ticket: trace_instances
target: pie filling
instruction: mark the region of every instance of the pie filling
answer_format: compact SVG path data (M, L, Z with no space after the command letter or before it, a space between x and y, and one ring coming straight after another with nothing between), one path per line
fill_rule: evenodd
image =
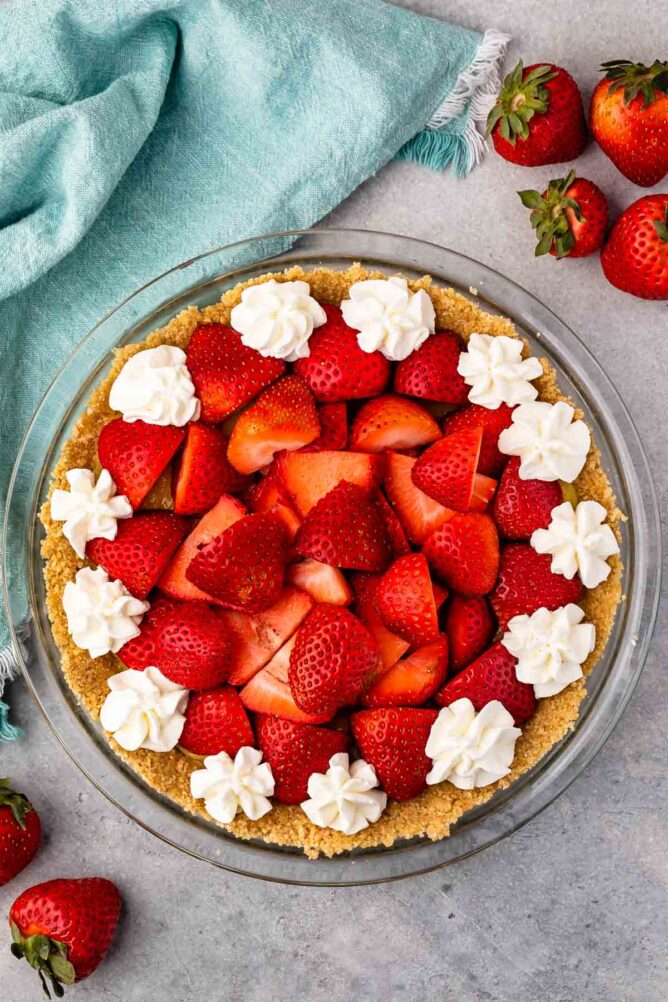
M483 313L475 303L434 283L368 273L358 265L346 271L294 269L237 286L204 310L188 308L139 345L123 347L62 451L42 513L48 608L66 682L103 729L113 750L156 790L244 838L300 847L311 857L421 836L445 838L456 820L537 763L576 724L587 676L604 650L621 596L620 513L585 419L563 395L549 361L532 356L507 319Z

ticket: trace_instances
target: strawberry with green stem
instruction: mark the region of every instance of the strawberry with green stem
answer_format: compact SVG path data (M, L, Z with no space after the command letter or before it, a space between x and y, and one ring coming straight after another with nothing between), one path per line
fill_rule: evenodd
M573 169L566 177L550 181L547 190L541 194L535 190L525 190L518 192L523 205L531 210L530 221L538 240L534 255L539 256L549 253L560 259L565 257L578 258L587 256L599 250L604 241L608 218L606 198L598 186L586 179L577 177Z
M38 973L47 998L51 998L48 981L56 997L61 998L64 993L63 985L71 985L88 977L98 967L108 950L119 919L121 902L119 891L113 883L103 878L94 877L79 879L54 879L27 889L15 901L11 907L9 917L12 936L12 953L18 959L25 959Z
M605 75L593 92L590 110L590 123L592 134L603 151L629 180L643 187L649 187L659 183L668 172L668 61L655 60L650 66L625 60L612 60L601 65Z
M525 68L521 61L505 79L497 100L488 117L487 130L491 135L496 151L508 161L525 166L538 166L572 160L578 157L586 145L586 125L581 96L576 83L567 71L552 64L536 64Z
M0 886L7 883L21 872L33 859L39 847L41 834L41 826L39 817L36 811L24 795L13 790L9 784L9 779L0 779Z
M611 284L623 291L648 300L668 300L668 193L643 196L626 209L613 225L608 241L601 254L601 263L606 277Z

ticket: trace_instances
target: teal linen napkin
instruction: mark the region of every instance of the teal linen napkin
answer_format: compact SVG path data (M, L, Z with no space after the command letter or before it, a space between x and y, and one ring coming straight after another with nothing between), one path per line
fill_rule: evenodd
M485 145L478 127L499 84L499 66L508 38L494 31L479 34L371 0L49 0L13 0L0 4L0 377L1 451L0 498L5 499L10 469L26 424L50 378L93 324L124 297L161 271L206 249L267 231L310 227L395 155L464 175L481 156ZM4 619L0 624L0 688L16 667ZM0 738L14 735L0 700Z

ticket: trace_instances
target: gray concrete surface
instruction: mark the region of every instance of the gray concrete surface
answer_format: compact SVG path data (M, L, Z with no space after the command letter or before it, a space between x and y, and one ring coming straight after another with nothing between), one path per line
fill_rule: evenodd
M666 902L668 844L665 651L668 633L664 606L646 670L624 718L595 762L558 802L513 837L457 867L395 885L353 890L284 889L219 872L168 849L117 812L78 774L51 737L21 685L14 685L10 698L27 729L24 741L0 750L0 769L33 793L48 831L44 848L28 873L0 892L0 911L4 911L19 888L57 874L102 873L122 886L126 911L113 952L96 976L70 994L75 999L126 1002L268 1002L293 999L333 1002L399 999L411 1002L661 1002L668 997L668 913ZM382 229L441 242L496 267L537 295L577 330L604 365L629 406L650 458L664 509L666 505L668 452L665 424L668 371L668 303L646 304L624 296L604 283L597 258L576 262L534 261L532 233L514 190L556 177L553 168L524 172L492 157L463 183L403 162L392 164L353 195L327 222ZM589 95L601 59L626 56L650 60L659 54L657 41L668 36L668 8L651 0L563 0L559 5L537 0L449 0L402 0L406 6L477 27L495 26L515 36L515 50L531 61L549 58L568 67ZM616 212L640 195L592 145L578 164L579 172L600 182ZM6 1002L40 998L38 983L3 949L0 953L0 997Z

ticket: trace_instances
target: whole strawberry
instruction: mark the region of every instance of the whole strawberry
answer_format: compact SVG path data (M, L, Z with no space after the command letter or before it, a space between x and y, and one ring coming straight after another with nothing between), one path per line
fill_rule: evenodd
M26 797L10 788L8 779L0 779L0 886L4 885L21 872L33 859L39 847L41 832L41 826L39 816Z
M607 243L601 255L601 263L606 277L611 284L623 291L644 299L663 300L668 299L668 193L643 196L626 209L614 224Z
M542 195L536 190L525 190L518 192L523 205L531 210L530 221L538 239L534 255L539 256L549 253L559 259L564 257L579 258L587 256L599 250L604 241L608 216L606 199L599 187L587 179L576 177L575 171L571 171L566 177L550 181L547 189Z
M45 993L51 999L47 978L55 995L58 999L64 995L63 987L85 979L98 967L108 950L118 922L121 902L119 891L114 884L103 878L96 877L80 879L55 879L34 886L24 891L11 906L9 918L13 941L11 949L15 958L24 959L38 971Z
M586 143L586 125L581 96L576 83L566 70L551 64L535 64L525 68L521 61L505 79L497 100L488 117L487 126L497 152L508 161L525 166L537 166L573 160L579 156Z
M604 152L627 178L640 186L649 187L658 183L668 172L668 61L655 61L650 67L627 60L613 60L603 64L601 68L606 74L593 93L590 110L590 123L592 134Z

